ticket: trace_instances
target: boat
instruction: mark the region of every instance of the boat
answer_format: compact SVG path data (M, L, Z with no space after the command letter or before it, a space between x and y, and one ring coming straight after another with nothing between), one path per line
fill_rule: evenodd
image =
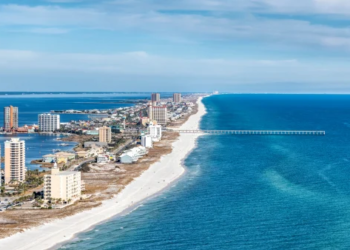
M66 143L63 143L59 144L59 146L68 146L70 145Z

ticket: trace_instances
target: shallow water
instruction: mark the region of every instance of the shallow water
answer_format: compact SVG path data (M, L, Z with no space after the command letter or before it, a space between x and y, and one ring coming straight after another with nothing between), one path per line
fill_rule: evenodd
M198 146L185 161L187 172L184 177L171 188L157 197L143 204L130 214L116 218L97 226L91 231L80 234L74 241L64 245L61 249L242 249L350 249L350 165L349 135L350 113L350 96L316 95L218 95L203 100L209 113L201 121L201 129L280 129L326 130L327 136L203 136L198 141Z

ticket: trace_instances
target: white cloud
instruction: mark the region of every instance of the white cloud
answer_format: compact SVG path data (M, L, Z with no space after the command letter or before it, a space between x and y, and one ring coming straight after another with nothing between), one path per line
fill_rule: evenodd
M8 70L21 71L30 71L34 70L43 71L47 70L62 71L88 72L92 72L114 74L156 75L184 75L204 76L208 75L213 76L233 76L237 70L246 67L292 67L298 65L298 61L294 59L286 60L231 60L211 58L207 59L184 59L152 55L142 51L131 52L115 54L70 54L64 53L60 54L46 53L42 53L30 51L8 50L0 50L0 64L2 65L0 72L8 72Z
M262 11L274 11L278 12L289 11L321 11L328 8L334 11L350 5L340 0L336 0L337 4L329 4L325 1L319 0L305 0L302 4L298 1L284 0L277 1L273 0L253 1L239 1L235 4L227 0L208 0L204 1L194 0L185 1L181 0L165 4L164 1L149 1L131 0L129 1L117 1L117 7L107 7L103 5L95 7L65 8L57 6L37 6L33 7L18 5L0 5L0 25L13 27L19 25L18 31L23 31L22 26L29 27L29 31L40 33L57 34L67 33L69 29L94 29L137 31L151 32L165 38L172 37L173 41L179 40L194 41L199 39L222 40L231 40L244 39L264 41L275 43L303 45L313 45L345 48L342 43L336 43L331 41L348 39L350 35L350 29L346 27L335 27L310 23L312 22L289 19L280 20L255 17L247 14L239 18L231 18L220 15L196 15L185 13L172 15L155 11L163 8L174 9L212 9L216 10L223 9L228 10L232 9L246 11L252 8Z
M107 2L109 3L125 9L140 9L149 11L162 10L184 10L191 11L195 10L218 11L239 11L248 12L271 13L289 13L298 14L302 13L317 14L344 14L349 15L350 7L350 2L347 0L271 0L234 0L236 1L228 0L180 0L174 1L152 0L113 0Z
M0 50L0 73L5 74L11 72L20 72L24 74L31 72L41 72L46 75L47 71L54 72L72 72L78 74L84 73L91 74L96 74L148 76L186 76L202 78L208 77L214 77L231 79L245 77L247 81L251 81L269 78L272 73L274 79L286 80L286 76L290 74L290 80L298 80L294 74L305 76L312 71L323 70L329 68L333 71L333 68L328 66L312 65L300 62L295 59L275 60L267 59L245 60L230 60L217 58L184 59L172 57L166 57L154 55L141 51L113 54L72 54L64 53L60 54L48 53L42 53L30 51L4 50Z
M324 60L309 62L305 62L292 59L275 60L271 59L253 59L249 60L237 59L208 58L188 59L160 56L141 51L113 54L43 53L32 51L6 50L0 50L0 75L4 86L16 86L21 89L28 85L32 86L31 90L68 90L78 90L82 88L86 90L96 90L97 85L113 91L147 91L151 88L167 91L177 89L182 91L209 90L213 87L223 90L242 91L300 91L308 89L318 90L327 88L335 90L343 88L350 92L350 88L347 81L350 77L349 62L328 62ZM16 85L7 85L11 83Z

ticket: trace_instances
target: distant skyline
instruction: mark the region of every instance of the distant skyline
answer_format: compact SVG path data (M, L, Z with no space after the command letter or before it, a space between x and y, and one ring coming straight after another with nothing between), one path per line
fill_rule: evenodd
M210 92L216 90L223 92L276 93L350 93L350 26L350 2L345 0L187 0L168 1L157 0L2 0L0 6L0 91L133 91L160 92L179 91L188 92L197 91Z

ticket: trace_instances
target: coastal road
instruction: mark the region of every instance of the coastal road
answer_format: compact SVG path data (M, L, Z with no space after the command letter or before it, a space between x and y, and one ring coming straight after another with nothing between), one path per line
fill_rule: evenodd
M96 161L96 159L94 158L89 158L83 161L78 164L75 164L68 168L67 171L79 171L82 165L84 165L86 163L91 163ZM112 152L114 155L118 155L121 152L127 147L131 145L134 141L130 139L130 140L127 141L126 144L122 145Z
M67 171L79 171L80 167L84 164L86 163L90 163L95 162L95 158L89 158L81 162L77 165L76 164L71 166L68 170L67 168Z
M134 140L129 139L125 144L119 147L112 152L114 155L117 155L121 153L125 148L129 146L133 143L134 143Z

